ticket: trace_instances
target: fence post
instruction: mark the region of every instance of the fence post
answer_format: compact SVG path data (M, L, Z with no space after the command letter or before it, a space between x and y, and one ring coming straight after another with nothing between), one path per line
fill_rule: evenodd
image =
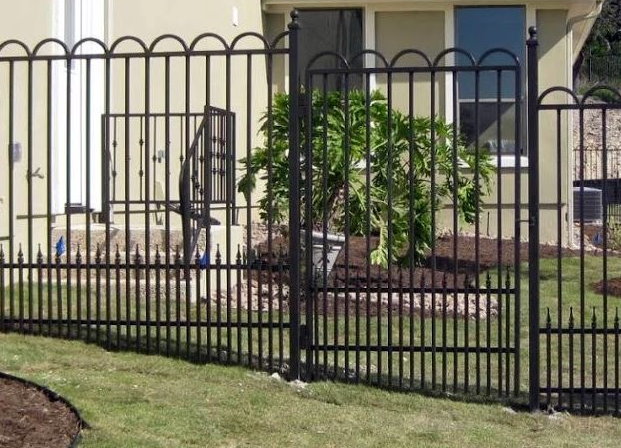
M538 411L540 406L539 393L540 389L539 372L539 260L539 187L538 120L538 44L536 27L529 27L529 38L527 42L528 98L528 117L527 121L528 131L529 192L528 196L529 202L529 406L531 411Z
M299 113L299 94L300 90L299 79L298 49L299 27L297 10L292 10L291 15L291 21L288 26L289 32L289 167L290 175L289 189L290 193L289 212L289 246L290 268L290 293L289 297L290 327L290 368L289 373L290 379L300 379L300 373L300 260L301 256L300 237L301 214L300 207L300 168Z

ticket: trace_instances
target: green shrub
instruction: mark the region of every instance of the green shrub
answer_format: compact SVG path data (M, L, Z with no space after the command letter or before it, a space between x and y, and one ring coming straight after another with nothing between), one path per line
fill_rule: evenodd
M347 202L350 234L362 236L370 233L379 237L371 255L372 262L386 267L388 263L389 241L392 262L420 263L433 243L432 220L432 200L437 211L442 204L452 202L454 185L457 189L457 210L462 221L473 224L483 195L487 192L491 175L494 171L489 154L483 150L476 152L465 147L459 137L454 147L453 127L439 118L409 117L396 110L389 112L386 98L378 91L372 92L367 100L363 91L351 90L348 96L348 111L341 92L331 92L326 95L312 91L312 221L315 229L322 229L325 220L331 232L344 232ZM269 210L275 223L287 223L289 192L288 135L289 99L286 94L275 94L271 119L266 114L262 117L260 131L264 138L263 146L255 148L249 160L243 159L244 174L238 185L239 191L247 195L255 189L258 174L271 185L272 201L264 193L259 201L262 218L266 219ZM301 155L306 153L306 119L302 122ZM431 196L431 178L435 170L435 198ZM435 163L432 167L432 128L435 142ZM370 165L371 185L367 185L366 164ZM453 162L456 152L459 168L455 177ZM479 175L478 189L473 174L477 163ZM306 191L302 191L302 207L307 199ZM367 138L370 150L370 161L367 161ZM324 209L329 210L329 216L324 216ZM270 146L269 130L270 126L272 130ZM346 193L346 178L350 186ZM367 107L369 125L367 129Z

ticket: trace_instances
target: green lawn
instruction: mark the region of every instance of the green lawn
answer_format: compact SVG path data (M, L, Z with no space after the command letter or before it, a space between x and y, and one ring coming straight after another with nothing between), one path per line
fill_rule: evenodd
M0 369L45 385L66 397L79 409L92 428L85 431L81 446L89 447L292 446L370 446L471 447L618 446L621 435L619 420L611 417L577 417L560 414L552 418L542 414L508 413L498 404L475 404L427 397L416 394L389 392L371 387L318 382L301 389L246 369L211 365L202 366L164 357L122 352L108 352L94 344L12 334L0 334Z
M319 353L319 374L334 375L334 365L339 367L341 376L355 373L355 358L359 356L362 379L369 371L371 383L377 381L381 370L381 380L385 386L389 380L387 368L392 367L393 384L397 385L397 376L401 373L406 387L412 378L414 388L420 388L424 368L426 390L432 387L454 393L463 392L468 378L468 393L475 391L478 384L482 393L496 396L500 386L505 394L512 391L514 355L486 353L486 347L513 345L514 339L513 317L515 312L511 297L509 327L507 321L506 298L503 298L502 322L497 317L479 320L458 318L454 320L449 312L445 325L428 317L423 319L417 314L411 323L409 316L400 319L393 314L390 330L388 317L364 319L364 312L357 328L353 317L334 319L332 315L320 316L317 327L319 344L344 343L346 334L351 345L355 342L386 345L391 337L393 345L410 345L410 333L414 345L431 345L435 339L436 353L422 353L394 350L391 354L385 353L344 351ZM25 299L24 314L56 317L61 307L63 316L95 319L99 312L104 319L108 315L113 323L109 328L104 325L98 331L93 327L72 328L71 337L93 341L98 340L103 347L139 349L195 359L200 351L201 362L219 357L223 361L248 363L247 353L252 346L253 364L276 370L286 363L289 355L288 329L277 329L270 335L268 328L252 328L250 341L247 329L237 330L235 320L269 322L268 314L231 310L232 326L208 329L166 324L166 317L206 321L206 305L172 300L146 303L143 296L138 309L135 296L126 300L125 288L111 292L110 308L93 296L89 298L85 289L77 290L74 284L69 304L66 286L53 286L49 297L47 288L37 289L29 296L27 289L21 292ZM570 307L574 308L575 324L579 324L580 296L580 260L576 257L567 257L562 260L563 324L567 328ZM557 260L541 259L541 326L545 325L548 307L551 312L552 327L557 325ZM525 404L528 387L528 275L526 264L522 270L520 382L521 395L517 400ZM603 384L604 341L601 335L596 338L595 358L591 354L592 338L588 334L585 338L585 387L590 387L594 376L599 386ZM567 368L569 336L563 335L561 350L558 350L558 338L553 334L550 346L552 387L558 383L557 361L560 352L563 365L563 385L567 386L571 372ZM599 328L603 325L603 296L591 292L587 285L585 292L585 323L590 327L590 313L595 309ZM602 257L587 256L585 260L585 285L601 280ZM581 349L579 336L574 336L574 385L580 386ZM138 318L152 322L149 328L140 327L140 340L136 339L137 327L114 324L115 319ZM20 313L17 301L20 291L16 289L11 306L9 290L5 291L5 314L9 316L12 305L14 317ZM541 381L544 386L547 380L546 337L541 336ZM621 276L621 258L609 258L609 276ZM610 297L607 304L608 327L612 327L612 322L619 299ZM444 346L469 346L470 354L441 353ZM614 359L614 336L609 335L607 349L609 366ZM608 371L608 384L612 385L616 371L612 367ZM66 337L67 328L51 328L51 334L62 332ZM217 306L211 305L211 320L215 320ZM222 318L226 319L226 302L221 308ZM278 322L280 316L275 312L272 317L273 322ZM497 272L494 268L491 273L495 283ZM274 357L268 358L270 343ZM288 321L288 311L281 318ZM165 343L166 336L170 336L170 344ZM485 337L489 326L490 338ZM319 296L319 310L323 306ZM478 344L480 354L475 353ZM486 283L483 275L481 285Z

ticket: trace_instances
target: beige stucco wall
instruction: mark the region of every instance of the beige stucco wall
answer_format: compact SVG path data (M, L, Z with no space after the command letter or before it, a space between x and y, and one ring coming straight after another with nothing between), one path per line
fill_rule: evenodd
M376 44L375 48L390 62L395 55L406 49L416 49L422 51L432 60L446 47L445 40L445 19L443 11L407 11L405 12L379 12L375 13ZM414 79L414 87L413 92L415 105L414 115L428 115L431 110L431 99L432 89L430 88L431 78L429 74L415 74ZM409 105L409 85L408 74L397 75L392 78L393 107L407 113ZM437 75L434 92L436 100L436 113L442 115L444 111L444 75ZM399 59L398 66L425 66L426 62L420 57L411 55ZM387 81L386 76L377 76L377 87L386 95L387 87ZM378 68L381 63L377 62Z
M248 31L264 33L271 37L284 30L287 21L284 12L263 15L260 1L232 0L225 3L212 1L188 0L181 5L175 0L109 0L105 41L109 44L122 35L136 35L149 44L157 35L173 33L188 41L206 31L220 33L229 43L236 34ZM374 12L375 30L373 42L377 49L389 58L403 48L419 48L432 57L452 42L446 42L447 28L452 26L440 4L417 11L409 4L404 12L397 6ZM256 117L265 110L267 99L265 59L259 56L253 57L250 78L253 87L249 110L246 92L247 60L245 56L234 56L231 62L230 108L237 113L237 154L241 157L259 142ZM565 9L541 9L535 4L528 4L529 11L534 13L540 41L540 92L553 85L569 86L566 24L570 13ZM53 3L45 0L23 0L12 5L11 14L0 18L0 40L17 37L32 46L40 40L53 35ZM34 170L39 166L45 179L33 178L33 211L36 216L46 211L46 173L45 138L45 83L38 80L35 84L33 127ZM550 114L543 113L540 122L542 198L542 222L556 222L556 201L555 152L549 143L554 141L554 122ZM25 81L28 72L22 67L17 67L15 74L19 81L16 85L15 138L26 151L27 131ZM190 71L189 112L200 112L205 104L205 61L192 61ZM171 111L186 111L184 86L185 62L183 57L171 58ZM211 62L211 105L226 107L226 71L223 58L214 57ZM144 61L135 61L131 67L130 112L144 112L145 74ZM164 64L161 58L150 63L151 112L162 112L164 107ZM14 202L16 215L25 216L27 209L26 155L15 165ZM115 60L112 65L111 112L124 112L124 61ZM502 196L508 215L503 218L503 234L512 235L513 168L504 168ZM0 238L8 236L8 175L0 177ZM430 91L428 79L416 78L417 113L428 112ZM273 89L284 90L286 81L284 57L274 59ZM393 93L396 107L405 108L407 104L407 82L395 76ZM0 148L8 146L7 107L0 107ZM45 218L35 218L33 227L36 231L35 243L46 239ZM27 241L26 219L16 220L15 243ZM434 89L440 110L444 110L446 89L441 78ZM568 200L567 160L562 160L563 204ZM486 207L480 226L485 229L488 222L497 222L493 211ZM542 240L549 240L556 226L546 225L542 227ZM176 191L176 175L180 164L176 160L171 167L172 189ZM522 177L523 214L525 218L527 176ZM158 49L179 49L179 44L170 41L159 44ZM567 127L562 130L563 153L568 154ZM35 66L35 78L45 79L45 66ZM232 9L235 5L239 10L238 26L232 24ZM8 166L7 151L0 151L0 166ZM0 104L6 104L7 91L0 86ZM8 79L7 65L0 66L0 79ZM137 158L133 158L129 172L138 173ZM205 41L200 48L216 48L217 43ZM135 51L139 47L128 43L120 47ZM240 45L262 45L254 39ZM160 166L157 176L161 179L167 175ZM385 88L385 82L378 76L378 87ZM132 140L135 146L137 132L133 132ZM411 58L405 58L404 63L416 62ZM132 192L138 184L134 176ZM132 218L132 222L140 224L140 218ZM524 225L521 232L525 235L528 228ZM240 195L237 203L244 203ZM281 8L290 10L290 4ZM121 185L119 195L124 193Z
M557 157L557 122L556 111L541 111L539 125L540 187L540 201L542 205L541 218L541 235L542 241L554 241L556 237L558 219L557 214L558 205L562 208L562 224L564 240L567 238L568 223L565 219L567 210L568 193L571 180L567 177L572 173L568 169L569 159L572 153L569 147L569 131L566 112L561 113L561 161ZM540 93L551 87L560 86L571 88L571 81L568 76L569 71L557 68L570 66L567 49L569 44L566 32L566 25L568 17L568 10L537 10L537 23L539 43L539 59L540 63L538 72ZM564 95L553 95L548 97L548 101L562 104L569 99ZM557 183L561 181L561 197L557 198ZM557 174L557 168L560 163L561 169L560 180Z
M27 85L28 73L26 63L14 63L14 141L21 143L22 149L21 161L15 162L12 168L14 176L13 189L13 197L14 215L19 218L14 219L16 242L14 249L16 254L19 242L27 242L26 218L29 193L27 180L28 154L31 150L33 171L39 168L45 179L33 178L31 197L34 214L41 213L44 207L46 195L45 180L47 180L45 146L41 139L33 138L32 145L28 145L27 130ZM37 42L53 35L53 2L45 0L24 0L7 6L5 12L0 18L0 43L12 38L21 41L32 49ZM9 224L9 208L11 200L9 189L9 162L7 149L9 145L9 91L7 87L9 76L9 63L0 63L0 105L0 162L0 244L4 245L5 254L8 250ZM33 99L34 108L33 119L33 137L41 134L43 128L44 114L38 106L44 101L44 97ZM24 51L15 44L4 47L0 52L1 56L23 55ZM33 239L39 240L41 225L44 221L36 217L33 221ZM41 92L43 83L34 83L35 91ZM39 65L32 69L40 75L45 73Z
M265 57L261 55L252 56L250 64L245 54L230 57L230 65L228 69L226 56L211 56L208 62L205 57L193 57L190 61L189 85L186 86L186 61L184 56L170 58L170 84L165 83L165 58L153 58L150 68L150 112L165 112L166 89L169 89L170 111L180 113L201 113L208 102L212 106L233 111L236 115L235 120L236 134L235 138L237 159L244 157L249 149L259 144L258 119L267 106L267 82ZM110 9L108 38L110 42L124 35L133 35L139 37L149 44L161 34L173 34L179 36L189 45L195 37L207 32L218 34L230 45L238 34L249 32L264 34L263 14L259 3L246 0L235 0L224 3L218 2L194 0L185 2L181 8L178 2L167 0L144 0L128 2L120 0L114 0ZM145 66L138 60L132 68L130 112L145 112ZM171 158L171 191L174 198L178 196L177 178L181 165L179 158L180 151L185 145L185 131L181 137L176 131L170 131L175 133L170 146ZM111 110L123 113L126 109L124 94L125 69L120 61L113 68L113 81L114 93ZM263 42L255 37L247 37L237 43L235 49L263 48ZM212 38L205 38L195 47L200 50L222 50L222 44ZM167 38L155 47L155 51L173 51L181 49L179 43ZM157 177L161 180L156 189L159 196L165 189L165 165L160 163L157 167ZM276 67L282 67L284 56L274 56ZM238 10L238 24L233 24L233 8ZM138 173L139 169L137 162L128 169L133 173ZM138 185L133 184L130 195L135 197ZM160 126L158 140L164 142L163 130ZM237 204L244 205L243 195L238 195ZM223 221L225 214L216 212L216 217ZM119 195L125 196L124 187L120 184ZM124 217L116 215L115 221L122 222ZM137 132L132 129L133 140L137 140ZM191 132L187 139L191 142L195 135ZM178 218L172 225L180 225ZM243 222L245 218L242 212L240 218ZM127 48L137 48L130 44Z
M106 0L106 14L101 19L105 24L105 42L109 47L119 37L129 35L136 36L148 45L158 36L169 33L177 35L188 44L198 35L208 32L219 34L229 44L242 32L264 33L263 15L260 3L243 0L227 1L225 5L214 1L188 0L181 7L179 2L171 0L148 0L140 1ZM246 55L230 57L230 68L227 74L225 56L213 56L210 61L210 75L206 75L206 58L200 57L191 59L187 107L185 86L186 62L183 56L170 57L170 112L202 112L206 103L206 83L211 87L210 104L222 108L229 106L236 115L236 148L238 159L259 143L257 118L265 110L267 102L266 59L260 55L253 56L250 69ZM28 117L27 62L15 63L14 104L14 141L22 143L22 160L14 165L13 201L14 207L14 246L22 245L25 252L35 253L39 242L44 252L47 241L47 180L55 175L57 168L47 173L47 107L46 62L33 63L32 161L34 170L38 169L44 179L34 178L32 182L33 193L29 198L26 175L28 155ZM110 113L145 113L145 94L148 85L151 113L164 112L165 85L164 78L164 58L151 59L149 81L145 77L145 62L137 58L130 63L129 107L125 108L125 59L113 59L111 63ZM57 19L62 10L57 3L41 0L23 0L11 6L11 14L0 17L0 41L14 38L24 41L31 49L43 38L61 37ZM174 137L171 143L171 166L167 174L163 163L155 165L160 183L169 175L172 197L177 198L181 143L177 133L178 127L173 127ZM131 199L138 198L140 187L138 149L140 137L136 120L131 129L131 160L129 168ZM0 243L9 236L9 197L8 176L6 170L0 177ZM0 88L0 123L4 123L0 131L0 146L8 148L8 85L5 81ZM237 43L236 48L263 48L262 40L250 37ZM158 44L156 51L182 51L178 42L169 39ZM126 42L117 47L116 52L141 52L141 48L135 42ZM196 47L202 50L223 48L215 39L205 39ZM29 228L27 219L28 203L32 203L32 248L27 247ZM124 159L123 123L119 122L118 158ZM143 198L148 188L151 198L160 199L162 187L145 186L143 181ZM66 128L64 116L53 111L53 129ZM158 145L150 147L151 151L164 149L164 130L160 123L157 137ZM117 186L117 197L125 198L123 174L119 173L120 181ZM22 54L15 45L2 50L1 55ZM8 63L0 64L0 75L4 81L8 79ZM63 215L52 216L52 226L62 226L65 220ZM143 225L144 214L132 215L132 225ZM8 167L7 151L0 151L0 166ZM143 135L144 147L155 144L155 133L149 138ZM92 84L92 91L98 91L103 99L104 84ZM53 64L64 78L64 60ZM74 185L80 168L74 163L71 176ZM84 216L72 215L72 223L84 222ZM92 63L92 70L103 70L103 62ZM64 176L55 188L65 191ZM237 24L233 23L233 7L238 9ZM64 168L66 159L53 161ZM117 223L123 224L123 216L116 215ZM249 96L246 89L249 80L252 90ZM179 226L179 219L173 219L172 226ZM229 82L229 104L225 101ZM236 203L244 205L240 194ZM99 134L93 138L98 142L102 139ZM52 46L47 46L47 54L52 52ZM274 56L276 62L285 56ZM126 168L120 162L119 171ZM246 220L241 213L239 219ZM100 151L99 145L93 151Z

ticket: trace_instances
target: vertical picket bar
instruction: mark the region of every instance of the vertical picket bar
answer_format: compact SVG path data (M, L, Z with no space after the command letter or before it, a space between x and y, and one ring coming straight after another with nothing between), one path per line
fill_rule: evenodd
M538 145L538 77L537 50L538 44L536 27L530 27L527 45L528 95L528 131L529 183L529 191L528 195L529 203L529 407L532 412L539 409L540 403L539 392L540 386L539 369L540 365L539 360L539 224L538 220L539 204L539 179L538 170L539 166Z
M290 98L289 121L289 162L290 176L289 231L289 250L291 262L290 275L290 366L289 375L291 379L300 379L300 256L300 174L299 169L300 159L298 114L299 110L299 92L298 34L300 27L298 20L298 13L295 9L291 14L292 20L288 26L289 32L289 94Z

